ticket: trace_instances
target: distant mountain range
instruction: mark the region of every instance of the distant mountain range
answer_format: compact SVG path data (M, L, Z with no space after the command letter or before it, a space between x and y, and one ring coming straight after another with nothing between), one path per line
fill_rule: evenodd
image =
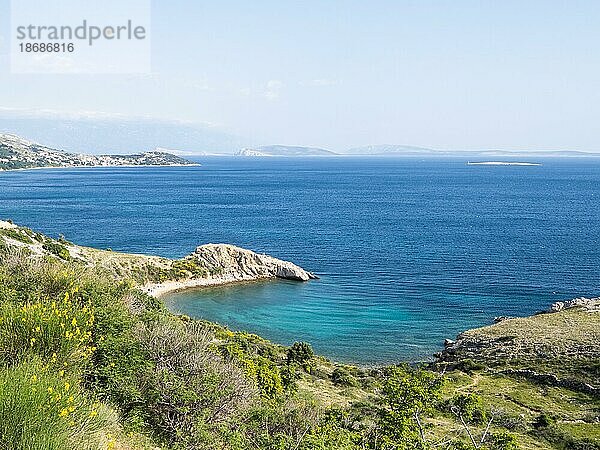
M259 145L251 140L228 132L222 128L208 124L130 117L98 113L80 113L71 115L53 111L41 112L14 111L0 108L0 133L4 132L24 136L38 142L42 142L50 148L57 148L71 153L104 154L113 155L144 152L148 149L169 148L167 153L180 156L224 156L263 157L338 156L409 157L443 157L488 158L580 157L591 156L600 157L600 153L555 150L541 151L469 150L440 150L417 146L388 144L354 147L349 149L332 151L324 148L288 145Z
M313 156L335 156L339 155L331 151L319 148L296 146L274 145L270 145L268 146L262 146L255 148L245 148L235 153L236 156L255 157L267 157L271 156L284 157Z
M498 157L515 158L560 157L600 157L600 153L596 153L576 151L515 151L493 150L439 150L415 146L399 145L376 145L352 148L342 152L337 153L320 148L294 146L272 145L253 148L245 148L235 153L236 156L251 157L288 157L311 156L360 156L383 157L453 157L476 158L494 158Z
M404 145L371 145L369 146L357 147L346 150L343 154L358 155L386 156L397 155L418 155L436 152L436 151L428 148Z
M232 154L239 149L256 143L229 133L218 127L206 124L159 120L147 118L123 118L104 116L94 117L94 115L78 117L63 116L58 113L45 116L30 116L23 114L9 114L0 110L0 132L10 133L26 137L49 146L71 152L95 154L105 153L118 154L141 152L159 147L174 149L186 155L206 153Z
M0 170L9 170L48 167L83 167L106 166L156 166L193 165L193 162L171 154L159 151L153 151L130 155L91 155L70 153L44 146L11 134L0 134Z

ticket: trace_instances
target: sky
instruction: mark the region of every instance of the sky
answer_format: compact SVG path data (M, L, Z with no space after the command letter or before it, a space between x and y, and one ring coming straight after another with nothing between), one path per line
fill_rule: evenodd
M138 117L206 124L258 143L316 146L341 151L347 148L375 144L402 144L444 149L569 150L600 151L600 4L597 0L559 1L384 0L362 1L269 1L205 1L157 0L152 2L151 72L143 74L11 74L7 49L10 2L0 0L0 110L34 114L102 115L106 117Z

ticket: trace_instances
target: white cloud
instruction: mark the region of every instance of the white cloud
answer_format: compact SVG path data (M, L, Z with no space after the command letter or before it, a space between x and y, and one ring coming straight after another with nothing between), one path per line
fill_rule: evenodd
M120 113L97 111L88 111L84 110L72 111L59 110L44 108L19 108L0 106L0 119L13 118L45 118L71 120L104 120L127 121L151 121L163 123L170 123L182 125L188 125L203 126L209 128L216 128L222 125L212 122L204 122L179 119L165 119L141 115L139 116Z
M326 86L333 86L339 84L339 80L331 79L312 79L314 80L304 81L300 82L299 84L303 86L321 87Z
M270 80L265 83L255 87L245 87L238 90L239 94L244 97L264 98L270 101L273 101L279 99L283 88L286 86L282 81L278 80Z
M280 80L269 80L266 85L266 88L264 92L264 96L269 100L275 100L279 98L282 89L284 85Z

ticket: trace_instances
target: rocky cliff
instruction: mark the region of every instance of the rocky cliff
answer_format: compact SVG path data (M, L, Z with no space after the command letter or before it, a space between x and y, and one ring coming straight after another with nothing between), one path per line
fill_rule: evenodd
M223 276L244 279L278 278L305 281L317 278L315 275L290 262L281 260L264 254L258 254L249 250L226 244L208 244L197 247L192 257L203 265L214 269Z
M315 275L290 262L227 244L208 244L197 247L195 251L184 258L175 260L156 256L132 254L97 249L76 245L62 238L54 239L24 227L0 220L0 246L9 246L18 251L24 251L33 257L51 258L103 270L118 279L129 279L138 284L140 288L151 295L158 296L171 291L189 288L243 281L252 281L275 278L302 281L318 278Z

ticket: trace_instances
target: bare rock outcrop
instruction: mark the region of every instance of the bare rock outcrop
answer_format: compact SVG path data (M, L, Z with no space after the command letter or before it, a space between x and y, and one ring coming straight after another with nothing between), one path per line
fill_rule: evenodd
M447 342L442 351L438 354L436 363L441 367L470 370L474 367L484 367L494 372L509 373L530 378L596 395L600 394L600 384L597 373L600 362L600 299L579 298L553 305L550 311L523 318L507 318L492 325L466 331L458 335L454 342Z
M249 250L226 244L207 244L197 247L192 256L203 265L217 270L221 276L234 279L251 279L278 278L303 281L318 278L315 275L290 262L281 260L264 254L259 254Z
M571 300L566 301L562 301L553 303L548 312L559 312L564 310L578 307L586 310L593 311L600 311L600 297L594 298L579 297Z

